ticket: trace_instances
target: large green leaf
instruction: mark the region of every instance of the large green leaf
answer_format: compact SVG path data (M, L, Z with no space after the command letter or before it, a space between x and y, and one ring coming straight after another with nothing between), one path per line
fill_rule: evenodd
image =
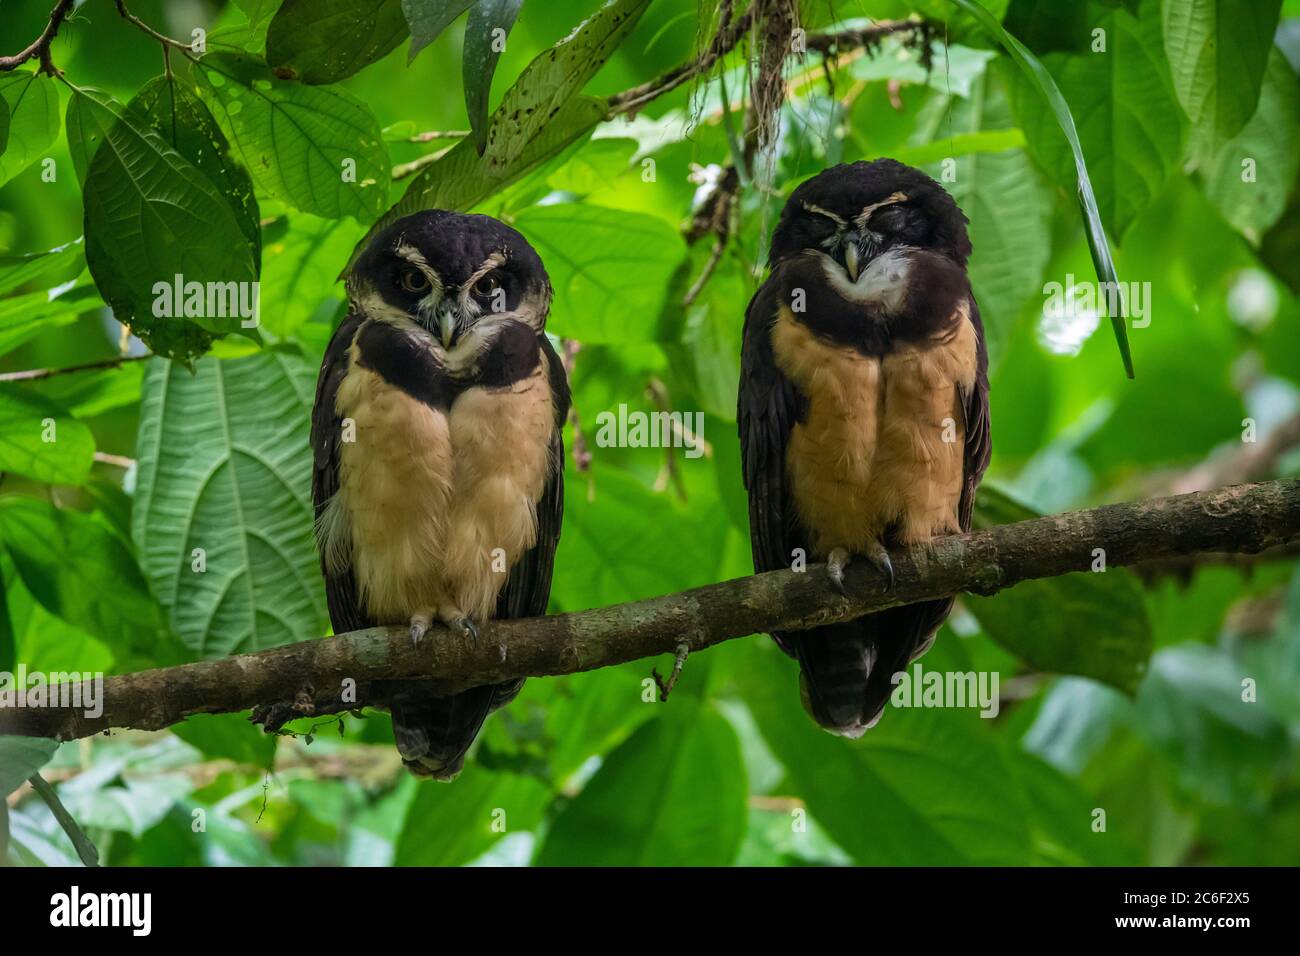
M1050 54L1042 60L1056 78L1071 110L1079 117L1078 134L1096 190L1101 217L1110 233L1121 238L1131 223L1157 196L1180 159L1185 125L1169 83L1156 15L1148 2L1140 19L1119 8L1100 15L1097 25L1107 33L1105 53ZM1047 102L1024 81L1012 85L1014 104L1030 150L1043 168L1063 187L1074 188L1079 161L1057 130L1057 120Z
M190 87L178 82L174 75L156 77L144 85L128 105L128 109L149 125L171 146L209 179L220 195L227 199L252 252L254 267L260 271L261 251L260 213L249 173L232 159L229 143L212 115Z
M534 778L509 773L489 771L472 762L451 785L428 781L421 783L407 813L405 824L397 841L395 864L402 866L456 866L471 862L489 849L505 834L532 830L540 822L542 810L551 797L550 791Z
M467 23L462 60L462 68L467 112L477 150L482 153L486 145L489 95L498 60L504 47L504 40L513 26L523 0L480 0L471 7Z
M266 60L279 76L312 84L335 83L350 76L394 50L409 33L400 0L285 0L269 23L266 41Z
M1028 113L1038 118L1043 140L1059 148L1060 142L1042 119L1045 111L1050 111L1068 146L1068 156L1073 162L1073 175L1065 185L1076 187L1094 267L1100 281L1117 288L1118 279L1079 135L1069 104L1047 68L1022 43L1004 30L996 18L976 0L948 0L973 16L994 36L1019 68L1033 92L1023 99L1025 107L1016 106L1021 124L1031 145L1030 132L1024 117ZM1119 315L1109 316L1127 375L1131 378L1134 374L1122 306Z
M303 359L279 352L229 360L204 359L192 375L168 363L154 362L146 375L137 444L138 474L132 529L144 572L167 613L173 630L196 656L212 657L278 645L319 635L324 625L323 595L312 535L308 417L313 395L314 369Z
M446 155L414 176L401 200L378 220L354 253L355 259L365 241L399 218L426 208L468 210L587 133L606 115L605 101L576 95L630 33L650 0L610 0L550 49L535 58L505 94L488 127L486 151L481 155L472 139L463 140ZM413 53L418 34L413 25Z
M1127 570L1111 568L1101 572L1084 572L1025 582L990 597L967 595L961 598L988 636L1038 670L1091 677L1132 694L1144 675L1153 645L1152 630L1141 585ZM1031 519L1037 514L988 484L977 495L975 525L980 528Z
M74 485L82 483L89 475L95 449L95 441L90 429L51 401L20 386L0 383L0 472L14 472L43 482Z
M1222 146L1204 170L1206 193L1228 222L1256 242L1282 216L1300 167L1300 81L1281 52L1274 48L1265 76L1256 113L1238 135Z
M0 155L1 157L7 148L11 116L7 100L0 96Z
M7 143L0 155L0 186L12 178L41 156L57 137L59 126L59 110L56 82L52 77L22 71L0 76L0 97L5 100L9 115Z
M738 740L727 720L709 705L672 701L662 707L662 715L644 724L609 756L579 794L555 819L536 860L541 865L625 866L695 865L724 867L733 861L745 829L747 783Z
M365 105L343 89L318 87L280 78L261 60L243 54L211 53L203 58L198 74L200 95L222 124L259 191L282 200L306 212L332 218L350 215L364 221L377 216L384 207L391 172L378 123Z
M562 336L594 344L662 341L667 335L660 327L660 315L672 277L685 258L686 248L680 234L659 217L577 203L535 206L517 215L516 224L545 262L555 293L550 330Z
M60 744L55 740L33 737L0 735L0 802L49 761Z
M806 800L808 811L857 862L868 865L1025 865L1033 861L1029 807L995 738L971 711L950 709L902 709L886 711L880 723L857 742L829 735L800 709L797 666L767 642L754 642L736 673L745 699L767 743L788 772L796 794Z
M408 24L412 39L408 60L412 60L425 47L431 43L461 14L471 7L477 0L401 0L401 7Z
M204 305L191 314L169 294L171 309L160 308L159 289L173 289L179 275L184 284L202 283L204 288L242 288L248 302L258 269L249 242L229 201L205 174L174 149L147 124L108 95L95 90L78 89L68 110L68 138L73 155L89 156L84 186L86 258L97 285L119 320L133 329L157 353L185 358L202 351L210 337L204 333L247 332L237 309Z
M1215 147L1238 134L1255 112L1282 0L1251 0L1245 4L1236 0L1162 0L1164 44L1177 97L1199 135Z
M992 364L996 364L1008 335L1028 299L1041 296L1043 272L1050 256L1050 200L1022 149L1006 149L961 156L947 149L943 155L954 163L949 171L942 161L926 170L945 184L968 218L973 252L968 266L972 287L979 304ZM949 132L977 135L984 131L1004 130L1013 125L1007 98L996 78L987 72L973 82L969 98L936 97L928 107L917 140L935 140L934 146L945 147Z
M124 658L133 653L147 654L163 664L168 656L159 611L131 554L125 544L90 515L58 508L48 502L16 495L0 498L0 535L26 587L44 608L101 640Z

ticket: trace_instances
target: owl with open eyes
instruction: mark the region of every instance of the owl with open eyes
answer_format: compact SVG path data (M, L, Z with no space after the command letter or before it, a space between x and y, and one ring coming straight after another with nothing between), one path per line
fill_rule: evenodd
M971 249L963 213L949 194L925 173L890 159L836 165L795 188L773 233L768 277L750 302L745 318L738 416L755 569L789 568L799 553L825 563L830 585L842 591L845 565L856 556L876 565L893 584L891 550L922 548L935 537L969 530L975 494L991 452L986 350L980 314L965 269ZM892 676L926 651L954 603L946 598L878 611L851 621L772 636L800 663L802 702L818 724L840 735L858 737L878 720L893 689Z
M490 217L433 210L402 218L374 238L346 275L349 312L332 336L321 365L312 420L313 485L317 538L332 625L337 633L378 625L406 625L417 645L437 622L464 639L477 639L479 626L488 619L537 616L545 612L563 512L562 428L570 403L565 371L544 330L553 290L539 256L519 232ZM396 743L406 765L416 774L445 779L455 777L487 715L516 696L523 681L511 681L441 697L407 697L391 705Z

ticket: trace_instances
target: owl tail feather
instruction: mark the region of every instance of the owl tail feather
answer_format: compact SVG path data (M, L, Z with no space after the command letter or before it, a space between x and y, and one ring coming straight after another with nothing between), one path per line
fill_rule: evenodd
M952 608L951 598L891 609L849 621L780 636L779 641L791 650L801 666L800 684L803 707L818 724L832 733L852 738L860 737L879 720L895 686L892 677L931 647L936 631Z
M453 780L462 770L467 751L480 731L488 714L513 699L524 682L512 682L475 688L447 697L433 697L413 702L395 703L391 710L395 740L406 767L414 774L444 781Z

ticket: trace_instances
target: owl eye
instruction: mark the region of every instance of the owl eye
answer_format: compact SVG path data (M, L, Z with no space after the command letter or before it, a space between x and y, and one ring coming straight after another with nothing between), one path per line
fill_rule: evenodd
M478 279L472 288L474 294L484 297L491 296L499 288L499 284L496 278L489 274Z
M399 274L399 285L406 291L413 293L420 293L427 292L431 286L429 277L419 270L413 269L407 269Z

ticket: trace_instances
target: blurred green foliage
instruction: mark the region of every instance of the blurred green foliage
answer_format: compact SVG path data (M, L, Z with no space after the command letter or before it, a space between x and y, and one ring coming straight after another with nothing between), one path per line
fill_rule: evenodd
M549 331L578 343L571 384L590 467L570 465L552 611L605 606L751 573L734 413L742 309L761 277L765 239L789 190L828 164L892 154L946 182L971 219L971 276L989 334L994 457L978 511L983 524L1165 492L1198 465L1229 459L1300 412L1300 0L982 1L1049 69L1072 111L1128 301L1136 381L1127 381L1096 307L1053 313L1048 285L1082 286L1094 277L1068 146L1046 104L991 36L945 0L803 0L801 23L811 33L916 13L946 21L929 72L905 39L831 57L790 58L780 133L763 185L747 182L718 265L690 305L683 302L712 255L712 236L687 243L686 227L733 154L745 86L744 46L714 72L607 122L607 98L689 61L712 34L716 4L703 0L482 2L514 20L494 70L479 68L488 20L467 3L138 0L131 12L186 43L203 26L209 50L195 67L92 0L62 27L52 53L68 84L21 69L0 79L0 370L61 368L144 352L113 313L179 361L155 359L0 385L0 669L123 671L256 649L325 633L326 621L311 537L306 430L315 370L344 298L336 277L373 221L395 204L471 207L514 223L542 253L557 291ZM461 777L451 785L415 781L401 772L386 714L295 723L290 736L267 737L238 714L195 718L167 733L117 734L62 746L0 737L0 793L40 769L110 865L337 864L1295 864L1300 853L1300 569L1280 562L1146 578L1113 568L963 601L924 662L925 669L1000 673L1001 711L893 708L858 742L821 733L799 708L795 666L762 637L732 642L689 659L668 703L656 702L649 661L528 683L518 700L490 720ZM250 252L262 286L257 339L144 316L156 271L242 276ZM596 445L598 415L660 408L703 412L706 455ZM8 810L8 860L32 865L76 862L75 849L44 801L23 789ZM50 0L16 0L0 10L6 54L40 33ZM420 48L408 66L406 15L415 12ZM173 203L175 224L149 218L149 204ZM1273 463L1279 476L1300 472L1294 451Z

